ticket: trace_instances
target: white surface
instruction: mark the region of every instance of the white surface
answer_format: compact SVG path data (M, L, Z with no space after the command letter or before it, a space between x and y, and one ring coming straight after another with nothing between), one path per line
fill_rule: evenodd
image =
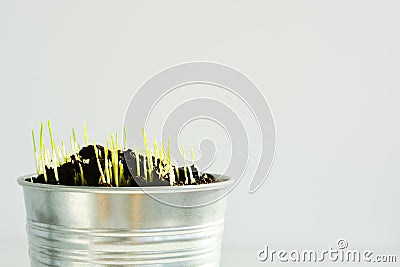
M247 195L248 179L230 195L224 244L249 253L224 253L223 263L247 265L254 262L256 250L267 244L276 247L328 247L339 238L346 238L352 246L362 246L372 249L400 251L400 219L398 208L400 201L400 126L399 121L400 77L399 1L393 1L183 1L50 1L2 0L0 4L0 109L2 127L0 133L2 179L0 208L2 212L0 243L9 244L1 261L16 256L24 267L26 253L16 243L26 237L22 190L16 184L16 177L34 171L30 131L37 128L41 120L52 119L56 138L68 137L71 127L80 128L84 120L88 123L90 135L101 141L110 132L120 128L129 100L137 88L152 75L166 67L187 61L206 60L227 64L241 71L255 81L269 101L276 121L277 133L276 161L267 182L255 195Z

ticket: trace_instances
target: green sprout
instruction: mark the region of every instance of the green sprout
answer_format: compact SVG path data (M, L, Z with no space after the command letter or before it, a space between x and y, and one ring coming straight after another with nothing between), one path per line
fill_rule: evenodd
M153 154L156 162L157 162L158 156L158 148L156 140L154 140L153 150Z
M72 128L72 136L70 136L70 142L72 153L75 157L76 160L78 157L79 152L80 148L80 146L77 142L75 130L76 129Z
M55 151L55 148L53 136L51 124L49 119L48 121L48 127L50 138L52 152Z
M146 182L147 184L147 176L149 175L147 175L146 156L144 150L142 152L144 158L143 160L143 164L144 174Z
M119 161L119 177L120 181L122 181L124 176L124 170L123 165L121 161Z
M173 167L171 163L171 152L170 138L168 138L168 145L167 151L168 149L167 156L167 165L168 165L167 169L169 172L170 185L172 186L175 182L175 175ZM179 172L177 172L178 176L178 180L179 178Z
M45 149L44 158L46 168L47 166L51 166L51 158L49 150L45 147L47 146L44 146L44 151Z
M148 165L147 170L149 174L148 173L149 178L149 182L152 182L153 180L153 176L152 178L153 172L152 156L150 151L147 147L146 151L147 165Z
M126 130L126 126L124 126L123 140L124 150L126 150L127 146L127 137Z
M55 178L57 182L59 181L58 172L57 160L56 155L56 151L53 136L51 124L49 119L48 121L48 128L50 137L52 153L52 158L53 168L55 176Z
M81 185L84 186L85 182L85 180L83 170L81 163L79 163L80 172L81 176Z
M35 162L36 168L36 172L38 176L40 174L40 170L38 157L36 145L36 142L34 134L34 130L32 130L32 138L34 150Z
M108 161L109 163L108 158L108 143L107 141L105 148L104 146L104 150L105 158L104 156L105 162L105 174L107 183L109 184L111 183L109 170Z
M105 176L104 178L104 173L101 166L99 159L99 153L97 147L95 139L94 141L94 149L97 162L100 173L100 178L104 184L105 182L106 184Z
M109 184L111 184L113 179L112 174L112 165L110 160L105 160L108 161L108 166L109 170L110 178Z
M137 176L140 176L140 163L139 156L136 146L135 147L135 154L136 164Z
M143 128L142 127L142 131L145 149L144 154L145 159L144 160L144 166L146 166L146 160L147 162L148 167L146 167L145 174L146 182L148 182L147 178L149 178L149 182L152 182L153 180L153 171L152 156L149 148L148 145L145 129ZM147 176L147 172L149 173Z
M119 150L118 146L118 132L116 132L115 141L115 146L113 147L112 160L112 165L114 173L114 178L116 186L118 187L120 183L119 178L120 180L118 173L119 168L118 151Z
M145 128L142 128L142 132L144 144L144 146L147 150L148 146L147 143L147 139L146 135Z
M44 162L42 162L42 166L44 170L44 174L43 172L45 182L47 183L47 179L48 181L47 176L46 167Z
M40 141L39 139L40 145L40 160L42 169L44 176L45 182L47 183L46 163L45 160L45 152L44 148L43 135L44 127L43 122L41 122L40 131Z
M87 147L89 145L89 141L87 131L87 126L85 121L84 124L84 136L86 144Z
M38 176L43 174L45 182L48 183L49 173L46 171L54 171L55 180L59 183L59 168L69 161L73 166L73 178L76 185L87 185L84 172L85 164L89 164L90 160L84 157L85 153L81 154L81 148L77 141L77 137L74 127L70 137L71 151L66 151L65 141L63 139L60 146L55 144L52 127L50 121L48 121L48 128L50 139L50 149L46 148L43 137L44 129L44 124L41 122L39 141L39 146L37 146L34 132L32 129L32 138L36 167L36 172ZM149 148L145 127L142 130L144 148L139 152L135 145L133 155L136 161L131 163L136 166L136 174L132 173L132 176L144 177L146 183L153 183L154 179L167 180L172 187L179 180L179 170L177 162L171 158L171 143L169 137L166 149L164 147L164 142L159 143L154 139L153 149ZM129 180L125 180L130 176L124 168L125 164L122 158L120 161L120 153L126 152L127 142L126 126L124 127L123 136L123 145L119 143L119 138L118 131L109 135L104 147L98 146L94 139L94 155L100 175L98 183L111 185L117 187L130 185ZM191 166L195 164L194 151L190 150L191 156L191 165L186 159L184 147L182 147L183 166L184 184L195 183L194 174ZM83 132L87 148L89 143L87 132L87 126L85 121Z
M159 160L158 169L159 167L160 176L162 176L163 170L162 171L163 166L162 161L162 153L158 146L157 142L158 141L154 140L154 145L153 152L155 159L155 163L156 165Z
M111 183L113 180L118 188L119 184L118 178L119 180L118 171L119 168L118 163L118 146L117 139L115 139L113 134L111 134L108 139L107 142L107 143L109 146L110 153L111 157L111 162L109 159L108 162L109 160L108 168L109 166L110 179Z
M170 138L168 138L168 155L167 153L168 161L168 165L171 165L171 151Z
M178 168L174 168L176 169L177 177L178 181L180 181L179 169ZM176 159L174 163L176 164L174 165L177 165Z
M175 181L175 173L171 163L171 140L172 139L168 138L167 159L167 169L169 173L169 183L171 186L174 185Z
M182 155L184 163L184 172L185 180L185 184L188 184L187 167L185 156L185 153L183 145L182 147Z
M160 150L159 148L159 153L162 161L164 162L166 157L165 156L166 154L164 150L164 143L163 141Z
M172 186L175 182L175 176L174 171L171 164L170 166L169 164L169 170L168 168L169 173L170 185Z
M189 174L191 181L192 184L195 183L195 179L193 177L192 167L187 168L189 169ZM195 157L194 155L194 151L192 148L191 153L192 165L194 166Z
M192 148L191 153L192 165L194 165L195 158L194 154L194 150Z

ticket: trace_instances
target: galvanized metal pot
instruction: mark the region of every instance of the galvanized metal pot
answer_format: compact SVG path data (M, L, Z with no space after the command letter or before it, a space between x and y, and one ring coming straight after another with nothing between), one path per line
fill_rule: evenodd
M29 176L18 178L18 183L23 187L27 217L27 228L31 266L219 266L220 252L224 223L226 196L206 205L200 205L226 191L233 181L227 178L219 183L204 185L177 187L149 187L146 193L139 188L125 188L75 187L52 185L33 183L26 180ZM168 205L154 198L170 198L176 203L192 207L180 207Z

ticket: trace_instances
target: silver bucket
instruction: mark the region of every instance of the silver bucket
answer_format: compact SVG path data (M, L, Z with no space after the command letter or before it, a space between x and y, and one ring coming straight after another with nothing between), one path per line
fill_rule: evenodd
M150 195L137 188L120 188L74 187L33 183L26 180L29 176L18 178L18 183L23 187L27 219L27 228L31 266L219 266L226 200L225 196L209 204L198 206L226 191L234 181L225 177L220 183L179 187L152 187L147 190ZM166 195L176 203L191 207L178 207L166 204L154 199Z

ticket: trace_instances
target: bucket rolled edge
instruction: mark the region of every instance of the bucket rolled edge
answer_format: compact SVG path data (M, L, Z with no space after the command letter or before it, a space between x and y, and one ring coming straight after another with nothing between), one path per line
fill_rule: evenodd
M223 175L211 174L219 177L223 181L214 183L197 185L173 186L162 186L140 187L105 187L83 186L75 186L57 185L38 183L34 183L25 180L29 178L35 177L35 174L29 174L17 178L17 182L20 186L25 187L33 187L38 189L47 190L53 190L67 192L81 192L92 193L115 194L122 193L120 194L134 193L132 194L151 193L171 193L186 192L199 191L214 190L226 188L234 184L235 180L233 178Z

